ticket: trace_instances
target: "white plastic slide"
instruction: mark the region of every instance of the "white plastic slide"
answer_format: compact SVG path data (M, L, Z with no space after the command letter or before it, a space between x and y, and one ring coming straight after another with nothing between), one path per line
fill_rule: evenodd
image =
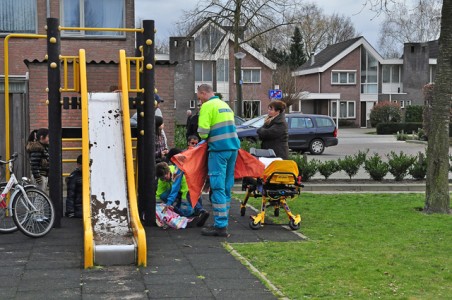
M128 197L123 125L120 93L89 93L88 99L89 107L88 112L90 175L91 215L94 245L94 263L98 265L115 265L132 264L136 262L136 244L131 230Z

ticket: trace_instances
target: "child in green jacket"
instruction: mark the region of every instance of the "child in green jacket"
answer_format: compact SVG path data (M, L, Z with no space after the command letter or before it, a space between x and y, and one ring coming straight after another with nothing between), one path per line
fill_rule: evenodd
M169 207L173 208L175 212L182 216L189 217L187 218L195 217L194 223L199 227L203 226L210 214L203 208L201 198L197 203L194 208L192 208L186 179L184 173L174 165L169 165L165 162L156 163L156 175L158 179L158 182L156 194L156 198L161 200Z

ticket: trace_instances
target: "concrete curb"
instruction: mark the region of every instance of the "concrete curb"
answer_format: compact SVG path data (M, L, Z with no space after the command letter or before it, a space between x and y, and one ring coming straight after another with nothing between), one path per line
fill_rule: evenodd
M323 193L425 193L426 188L425 183L355 183L314 183L306 182L302 192ZM238 193L244 193L241 189L241 184L235 184L233 192ZM452 191L452 184L449 185L449 190Z
M303 191L308 192L356 192L379 193L408 192L425 193L425 184L312 184L306 183Z

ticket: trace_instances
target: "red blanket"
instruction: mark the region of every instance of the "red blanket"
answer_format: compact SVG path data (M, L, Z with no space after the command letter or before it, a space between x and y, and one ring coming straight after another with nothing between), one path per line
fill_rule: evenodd
M202 143L197 147L189 149L172 157L172 162L185 173L186 178L191 200L191 203L194 208L201 194L206 181L208 172L207 159L208 158L207 143ZM262 176L265 168L264 164L255 157L243 150L239 148L234 175L235 179L246 177L252 177L257 178Z

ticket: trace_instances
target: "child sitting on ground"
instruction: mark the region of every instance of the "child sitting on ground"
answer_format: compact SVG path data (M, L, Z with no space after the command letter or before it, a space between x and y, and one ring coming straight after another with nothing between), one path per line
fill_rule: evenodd
M156 198L160 198L166 205L166 207L170 207L174 209L175 212L182 216L190 218L192 217L196 218L188 225L196 224L197 227L202 227L210 215L202 206L202 202L199 200L193 209L191 205L189 192L184 173L174 165L169 165L165 162L161 162L156 165L156 175L158 179L158 184L156 194Z

